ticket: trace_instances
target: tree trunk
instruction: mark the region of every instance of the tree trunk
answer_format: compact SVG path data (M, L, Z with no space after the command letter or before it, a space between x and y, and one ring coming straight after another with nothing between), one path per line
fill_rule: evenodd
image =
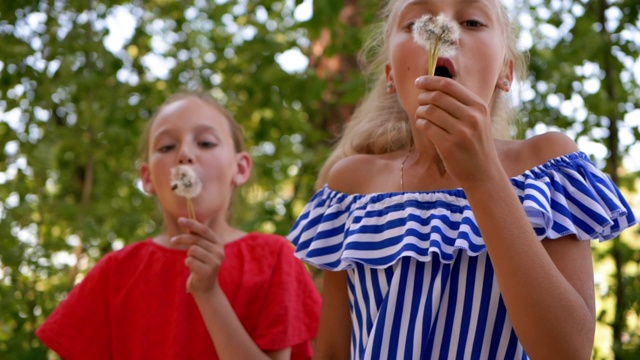
M310 67L315 69L319 78L327 82L327 87L322 96L320 107L321 123L328 133L335 135L339 133L344 123L350 120L356 105L352 103L344 103L339 100L345 95L340 86L351 80L351 73L359 70L357 60L357 54L343 53L339 52L330 56L325 55L325 49L331 44L339 44L353 39L345 39L345 34L339 30L326 27L320 31L320 37L312 41L310 59ZM360 5L358 0L345 0L342 8L339 13L339 21L347 28L362 28L362 22L360 14Z
M618 109L616 105L617 101L616 86L615 82L618 76L612 68L611 60L611 42L610 35L607 31L605 25L607 20L606 12L609 7L607 0L599 0L599 21L602 27L602 35L607 51L602 52L603 56L602 63L604 74L602 82L607 100L610 105L607 109L607 117L609 121L608 127L609 133L607 140L607 146L610 151L606 166L606 170L611 177L614 183L619 184L619 178L618 171L620 164L618 129L618 120L620 116ZM611 325L612 331L612 339L614 355L616 359L621 359L622 340L626 326L627 301L624 280L624 267L625 261L621 242L618 236L613 241L613 246L611 252L615 265L614 276L615 302L614 319Z

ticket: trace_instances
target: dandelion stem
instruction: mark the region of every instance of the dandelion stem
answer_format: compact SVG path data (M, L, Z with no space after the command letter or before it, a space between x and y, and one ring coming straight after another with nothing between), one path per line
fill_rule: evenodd
M437 65L438 55L439 49L438 48L439 42L436 40L433 45L429 49L429 64L428 75L432 75L431 76L435 75L435 70Z
M186 197L187 205L187 209L188 217L191 219L195 220L196 218L195 210L194 207L191 197Z
M455 51L459 37L459 29L458 25L443 14L436 16L430 14L426 14L416 21L413 28L412 33L414 40L428 52L428 58L427 75L434 76L439 56L450 56Z

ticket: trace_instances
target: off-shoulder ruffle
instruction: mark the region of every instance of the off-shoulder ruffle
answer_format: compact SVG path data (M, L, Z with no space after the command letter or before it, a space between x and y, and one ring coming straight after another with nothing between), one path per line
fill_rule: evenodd
M364 194L346 194L335 191L325 186L313 196L294 225L288 237L296 247L296 256L317 267L332 270L350 269L355 262L378 268L387 267L401 257L410 256L422 261L429 261L436 254L442 262L452 262L461 249L471 256L475 256L487 250L463 189L416 192ZM629 205L609 177L598 169L583 152L576 152L550 160L510 180L539 239L553 239L572 234L581 240L598 239L605 242L637 222Z

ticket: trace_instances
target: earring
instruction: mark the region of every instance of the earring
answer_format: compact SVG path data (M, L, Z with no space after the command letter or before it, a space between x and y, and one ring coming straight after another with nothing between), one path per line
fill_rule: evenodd
M389 92L393 89L393 83L391 82L389 82L386 87L388 93Z
M504 87L508 87L510 84L511 83L507 80L505 80L504 79L503 84Z

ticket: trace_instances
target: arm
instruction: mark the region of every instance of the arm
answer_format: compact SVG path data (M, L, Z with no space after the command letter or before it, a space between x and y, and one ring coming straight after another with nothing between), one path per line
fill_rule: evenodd
M538 240L506 173L501 166L494 166L483 172L487 179L465 183L465 190L483 235L508 312L519 338L527 352L533 358L590 359L593 347L596 319L591 242L578 240L574 234L555 239ZM561 133L548 133L528 140L522 144L523 161L532 166L545 162L549 159L578 150L575 143Z
M319 328L314 359L326 359L337 360L350 358L351 321L350 314L347 281L347 275L345 271L336 272L330 271L324 271L323 276L323 293L322 308L320 318Z
M238 319L233 309L224 293L217 283L212 290L208 292L193 292L194 297L205 323L220 359L268 359L279 360L290 359L291 353L291 348L269 352L264 352L255 344Z
M189 231L188 233L176 236L170 241L175 245L185 245L189 246L185 263L191 271L191 275L187 284L187 290L193 295L220 359L289 359L291 352L290 348L264 353L256 344L244 328L218 282L218 272L224 258L224 244L218 240L212 230L197 221L181 218L178 223Z
M506 183L499 187L494 184L480 185L468 191L468 197L483 235L508 312L518 337L531 358L590 359L593 345L595 328L595 303L592 262L589 241L579 241L573 236L552 240L538 241L515 193Z
M419 98L421 103L416 112L416 129L423 143L425 138L434 144L446 167L447 172L456 184L464 189L483 236L508 313L517 334L527 353L534 359L589 359L592 351L595 328L594 292L592 262L589 242L577 241L573 235L553 240L539 241L501 163L492 134L490 112L484 101L453 80L437 77L421 77L416 85L424 91ZM576 144L564 135L552 134L523 143L519 148L508 150L522 155L521 162L537 165L551 158L577 150Z

